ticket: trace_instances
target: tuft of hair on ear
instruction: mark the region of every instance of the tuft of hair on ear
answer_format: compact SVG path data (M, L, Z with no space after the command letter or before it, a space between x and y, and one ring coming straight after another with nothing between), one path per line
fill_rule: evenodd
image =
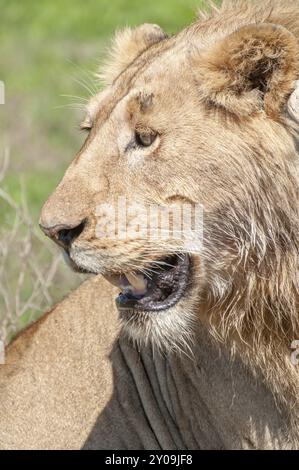
M106 61L97 76L106 85L110 85L119 75L123 71L144 51L151 46L161 41L167 37L166 33L156 24L149 24L145 23L133 29L127 27L122 30L117 32L112 42Z
M287 99L294 87L294 81L299 78L299 48L297 40L294 35L285 28L277 25L264 23L245 26L231 34L209 48L197 54L193 64L201 98L210 105L214 105L240 117L244 117L263 110L272 118L278 119L286 104Z

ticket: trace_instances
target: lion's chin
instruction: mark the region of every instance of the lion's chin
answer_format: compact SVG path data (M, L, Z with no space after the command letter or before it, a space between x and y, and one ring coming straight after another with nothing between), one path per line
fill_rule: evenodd
M112 283L120 288L121 292L116 299L116 303L122 323L124 333L140 345L150 342L155 347L161 351L178 350L185 350L184 345L189 344L193 329L193 309L185 308L189 303L188 296L191 284L192 274L192 261L189 255L181 255L170 256L160 261L160 265L148 266L150 275L135 274L134 280L132 273L125 275L106 277Z
M186 345L190 344L194 327L194 292L194 275L195 267L193 258L187 254L178 254L165 257L144 267L138 271L115 274L104 273L104 278L119 289L120 293L115 299L123 327L123 332L135 342L142 344L150 342L160 350L166 351L175 349L184 350ZM102 273L96 271L96 267L84 260L84 266L80 257L74 257L65 252L64 256L67 263L74 271L97 275Z

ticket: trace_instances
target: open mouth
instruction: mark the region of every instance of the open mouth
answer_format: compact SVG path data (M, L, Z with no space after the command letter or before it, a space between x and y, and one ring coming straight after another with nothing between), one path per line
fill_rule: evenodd
M131 309L143 311L159 311L167 309L176 304L184 294L187 287L190 275L191 264L190 257L185 254L177 254L179 255L170 256L160 261L158 270L155 265L148 270L150 274L136 273L136 272L117 275L105 276L108 281L119 287L121 291L116 300L116 304L120 310L127 309Z

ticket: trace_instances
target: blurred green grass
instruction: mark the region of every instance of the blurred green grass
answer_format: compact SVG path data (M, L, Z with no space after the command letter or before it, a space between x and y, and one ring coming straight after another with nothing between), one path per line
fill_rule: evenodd
M20 179L25 190L28 208L34 225L37 226L40 208L63 174L67 166L81 145L83 138L78 129L82 111L72 108L72 100L61 95L70 95L88 98L90 92L85 88L94 87L93 74L98 68L106 48L116 29L129 25L133 26L146 22L157 23L170 35L194 20L196 10L205 4L202 0L103 0L44 0L40 2L33 0L0 0L1 21L0 36L0 79L5 83L6 103L0 106L0 171L2 150L6 145L10 150L11 159L9 169L1 186L19 204L22 196ZM53 301L57 301L78 282L78 278L65 269L61 268L50 291ZM8 268L7 281L12 292L18 288L20 267L19 263L23 242L16 240L15 253L7 254L6 261ZM0 199L0 240L7 235L15 220L12 210ZM31 247L40 262L46 266L52 255L35 239ZM29 266L20 294L26 301L33 288L32 267ZM31 308L20 318L16 328L22 327L38 315ZM20 237L27 234L28 226L20 227ZM0 293L0 321L4 303ZM41 303L43 309L47 303Z

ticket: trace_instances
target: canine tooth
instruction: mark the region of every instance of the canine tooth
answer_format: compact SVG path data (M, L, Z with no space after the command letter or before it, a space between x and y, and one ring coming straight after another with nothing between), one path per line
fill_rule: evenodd
M140 294L142 294L146 292L147 288L147 284L146 280L142 274L138 274L126 273L126 276L129 282L134 289L134 290Z

